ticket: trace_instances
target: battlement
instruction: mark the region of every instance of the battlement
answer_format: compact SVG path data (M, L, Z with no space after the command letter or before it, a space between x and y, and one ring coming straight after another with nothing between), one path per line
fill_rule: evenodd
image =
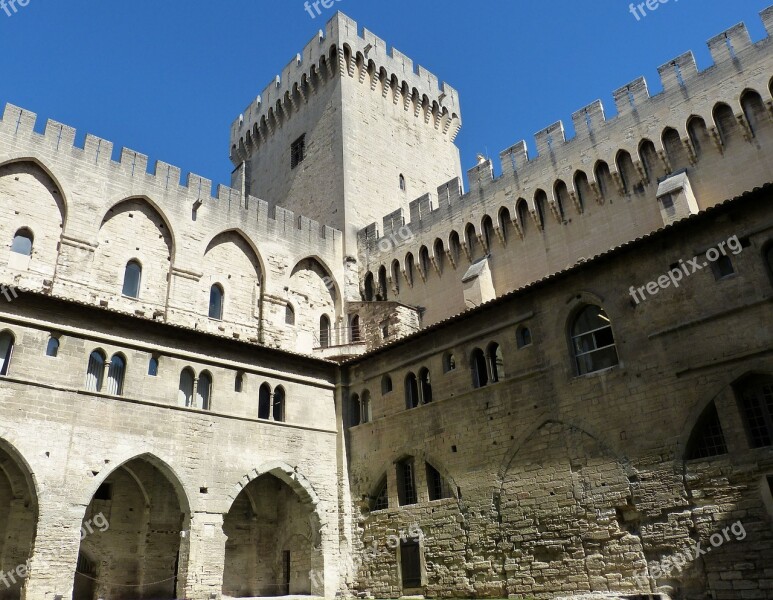
M248 135L253 129L258 128L278 111L287 111L296 107L295 95L305 98L304 88L315 75L322 72L324 77L332 76L336 72L354 77L359 69L360 82L369 73L374 87L380 81L385 89L392 86L395 93L407 94L409 98L417 98L420 105L426 103L430 109L434 106L439 114L448 115L446 131L451 121L456 125L451 135L455 136L461 126L461 115L458 92L446 83L440 83L437 77L394 48L389 48L385 41L366 29L359 33L357 22L338 11L311 40L244 110L231 126L230 142L232 151L249 142Z
M427 231L436 226L450 230L460 224L448 222L456 208L465 205L465 212L474 211L479 204L485 213L485 203L507 182L515 182L516 189L508 192L524 196L533 214L537 210L531 198L538 189L545 190L552 202L555 184L561 179L571 187L571 180L576 170L584 170L595 185L593 170L595 160L607 162L613 176L619 176L615 161L618 151L625 150L635 157L641 140L649 139L664 153L662 134L666 128L674 128L683 140L687 138L687 118L692 114L700 116L711 126L713 122L713 109L719 102L738 107L741 92L750 87L761 93L769 89L769 74L759 65L770 54L773 32L773 5L759 13L768 35L756 43L752 41L745 23L740 23L710 39L708 45L714 64L700 72L692 52L686 52L657 68L664 90L651 96L645 77L640 77L613 92L617 115L607 118L602 100L597 100L572 114L575 136L568 138L561 120L535 133L537 155L530 157L525 139L500 152L501 176L495 179L491 160L486 160L467 171L469 184L474 193L462 193L461 182L454 180L438 188L435 202L433 190L410 203L410 228L412 232ZM401 226L401 215L391 214L384 216L381 236L367 238L373 249L379 247L378 242ZM677 119L675 107L688 103L691 111L682 120Z
M228 221L235 222L249 234L269 233L290 240L303 240L309 243L334 244L341 238L341 232L304 217L296 217L293 212L276 207L271 215L268 203L252 196L243 197L241 191L219 184L213 196L212 181L194 173L187 174L185 184L181 184L182 169L162 161L156 161L152 171L148 171L148 156L127 148L122 148L119 161L112 160L114 143L89 134L85 135L83 149L75 145L76 129L49 119L42 134L34 131L37 114L7 103L0 121L0 142L4 138L17 148L18 158L29 158L37 152L43 157L53 155L69 163L80 163L83 173L97 168L106 170L111 180L125 179L125 188L134 190L134 195L148 195L173 196L172 202L190 206L194 211L203 206L228 214Z

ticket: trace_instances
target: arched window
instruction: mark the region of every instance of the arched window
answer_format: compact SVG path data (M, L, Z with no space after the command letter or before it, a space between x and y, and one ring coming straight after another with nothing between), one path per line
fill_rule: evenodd
M612 329L611 322L602 308L594 305L587 305L579 312L572 323L571 330L572 345L577 374L582 375L599 371L615 366L619 363Z
M319 328L319 340L321 348L326 348L330 347L331 341L331 323L329 318L325 313L320 317Z
M51 357L57 357L60 344L59 340L55 337L51 336L48 341L47 346L46 352L46 356Z
M690 160L680 135L674 128L669 127L664 130L662 137L663 144L666 154L673 170L676 171L690 166Z
M540 189L535 194L534 201L538 219L540 224L543 229L546 227L547 223L546 219L547 215L547 195L544 191Z
M613 189L613 183L610 169L607 163L603 161L599 161L596 166L595 171L595 175L601 196L605 199L609 199Z
M445 252L444 245L442 240L438 238L434 243L433 249L435 261L436 266L441 275L444 268Z
M492 383L496 383L504 378L504 367L503 354L500 346L496 343L491 343L487 349L487 360L489 369L490 379Z
M517 216L522 232L525 233L528 228L529 211L527 203L525 199L521 198L517 203L516 208Z
M403 174L399 174L399 189L402 191L407 191L406 180Z
M110 365L108 371L108 377L106 394L119 396L123 394L123 389L126 367L126 360L121 354L114 354L110 360Z
M12 252L27 256L31 256L33 247L34 237L33 233L28 228L22 228L17 231L14 236L11 247Z
M461 246L459 234L455 231L452 231L449 237L449 248L451 256L454 262L458 262L460 256Z
M85 386L86 390L97 392L101 391L103 383L106 355L100 350L94 350L90 355L87 370L86 381Z
M698 420L692 432L686 448L685 459L690 460L699 459L722 455L728 452L721 424L716 407L714 402L711 402Z
M493 222L490 216L486 215L483 219L482 224L482 231L487 250L490 252L493 240L495 236L495 232Z
M446 352L443 357L443 366L444 374L455 370L456 366L454 354L450 352Z
M413 285L414 275L414 258L412 253L407 253L405 260L405 274L406 280L409 285Z
M688 120L687 127L688 135L693 147L696 157L699 158L702 156L704 147L710 147L710 139L706 124L703 118L697 116L693 116Z
M234 386L234 391L237 393L242 393L244 385L244 373L239 372L235 375Z
M530 330L528 327L522 325L517 328L516 334L517 348L519 349L524 348L532 344L532 338Z
M422 272L425 278L427 278L429 274L430 268L430 261L428 248L425 245L420 248L419 254L420 264Z
M383 375L381 382L382 395L385 395L393 391L393 385L391 376L387 375Z
M351 343L358 343L362 341L361 336L360 323L360 319L358 315L353 315L351 318Z
M639 156L646 175L650 182L654 182L666 174L665 169L654 144L651 140L645 138L639 145Z
M753 375L745 378L733 386L741 411L750 446L754 449L773 445L773 378L769 375Z
M154 377L158 376L159 360L157 357L151 357L149 361L148 368L148 375Z
M434 501L453 497L453 493L446 480L442 476L438 470L428 463L426 463L427 487L428 485L429 500Z
M139 296L141 281L142 268L139 262L135 260L131 260L126 264L122 291L122 295L133 298L138 298Z
M272 392L268 382L261 385L259 392L258 418L264 420L270 419L271 413Z
M639 193L643 190L639 181L639 178L631 156L627 151L621 150L618 154L616 160L617 167L622 183L625 194L630 194L635 192Z
M580 210L583 211L592 196L592 190L590 186L587 174L582 171L577 171L574 178L574 185Z
M396 292L399 293L400 289L400 266L399 262L396 258L395 260L393 260L391 268L392 272L392 283Z
M296 321L295 311L293 307L290 303L287 303L285 307L285 321L286 325L294 326Z
M206 370L199 375L196 394L196 405L203 410L210 410L211 406L213 383L212 377Z
M209 305L209 318L218 320L222 320L223 316L224 298L224 290L220 284L211 285Z
M419 395L418 384L416 376L414 373L410 373L406 376L405 383L405 394L406 408L409 409L415 408L419 406Z
M732 109L726 104L720 103L715 106L713 113L714 120L722 142L726 147L732 138L734 138L737 131L735 116Z
M274 391L273 406L273 420L277 422L285 422L286 418L285 411L285 402L286 396L284 388L282 386L278 386Z
M474 225L468 223L465 229L465 242L466 242L470 257L474 260L477 249L477 237Z
M432 391L430 373L428 369L422 368L419 373L419 382L420 404L427 404L432 402Z
M364 300L370 302L374 300L374 277L372 273L368 272L365 277L364 284Z
M742 109L746 118L753 136L756 137L762 127L768 123L769 118L767 111L760 95L756 91L750 90L746 90L741 97L741 101Z
M416 504L418 500L416 490L414 470L414 462L413 458L407 458L398 462L396 466L398 491L398 498L400 506Z
M349 400L349 427L357 427L362 421L362 406L360 403L360 396L357 394L352 394Z
M178 405L186 407L192 407L193 405L194 382L195 376L193 370L189 368L186 368L181 372L178 391Z
M510 212L508 208L502 207L499 211L498 215L498 219L501 235L506 243L509 238L510 234L510 230L512 226L512 222Z
M4 376L8 375L10 367L15 341L15 337L8 331L4 331L0 336L0 375Z
M554 187L554 195L556 206L558 210L560 219L563 224L565 221L565 209L571 202L567 185L563 180L558 180Z
M488 383L488 375L485 355L482 350L476 348L471 355L471 368L473 379L473 387L478 388L485 387Z
M388 301L388 293L387 274L386 267L382 265L379 269L378 274L378 299L382 301Z
M371 405L370 392L366 390L362 392L361 407L361 423L368 423L372 420L371 413Z

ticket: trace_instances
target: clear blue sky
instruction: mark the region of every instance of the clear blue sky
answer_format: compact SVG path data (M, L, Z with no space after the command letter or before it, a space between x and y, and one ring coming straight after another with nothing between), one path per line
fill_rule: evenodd
M227 0L220 2L196 0L129 1L107 0L32 0L10 18L0 9L0 103L14 103L39 114L38 131L49 117L77 128L79 144L87 131L116 143L117 151L125 146L222 183L229 183L228 126L338 8L459 90L464 124L458 139L464 171L474 164L476 153L488 153L498 166L498 152L525 138L534 155L533 133L562 118L571 133L571 112L601 97L609 115L615 114L611 91L644 74L653 94L661 89L656 67L687 50L694 50L701 70L712 63L704 41L738 22L745 20L755 41L766 35L757 14L773 0L671 0L638 22L628 10L628 0L409 0L340 0L321 17L313 19L304 10L302 0Z

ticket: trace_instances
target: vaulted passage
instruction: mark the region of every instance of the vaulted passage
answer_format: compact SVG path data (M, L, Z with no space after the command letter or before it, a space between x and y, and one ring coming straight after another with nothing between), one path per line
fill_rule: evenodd
M97 490L86 511L82 525L80 550L72 600L94 600L99 597L120 600L141 599L164 600L177 598L178 576L180 569L180 547L181 533L187 523L187 516L171 480L159 469L144 458L137 458L116 469Z
M224 520L223 529L227 537L224 574L223 595L237 598L311 594L313 562L319 552L317 520L311 503L302 499L287 483L272 475L263 475L249 484L236 499Z
M24 581L6 574L14 572L21 565L25 565L31 554L37 525L37 508L36 497L29 473L14 456L10 449L6 450L0 440L0 575L5 574L5 579L0 579L0 600L19 600Z

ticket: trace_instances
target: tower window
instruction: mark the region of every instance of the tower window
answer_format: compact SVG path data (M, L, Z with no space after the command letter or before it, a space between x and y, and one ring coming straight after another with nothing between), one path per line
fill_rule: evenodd
M604 310L598 306L588 305L577 315L571 328L571 335L576 367L578 375L583 375L599 371L616 366L619 362L614 338L611 323Z
M531 345L532 343L532 338L531 333L529 328L525 326L522 326L517 329L516 335L517 345L517 349L521 349Z
M209 311L208 313L210 318L218 320L222 320L223 316L224 292L223 288L218 284L214 284L211 288L210 292Z
M51 357L57 357L60 343L57 338L53 336L49 338L46 351L46 356Z
M291 148L291 169L295 169L305 158L305 133L292 143Z
M148 366L148 375L154 377L158 375L159 360L156 356L150 358Z
M413 459L405 459L397 464L397 476L399 504L402 506L416 504L418 500L416 490L414 474L414 466Z
M125 297L138 298L139 296L142 268L139 262L135 260L131 260L126 264L122 292Z
M34 236L29 229L25 228L18 230L14 236L11 247L12 252L27 256L31 256L32 252Z
M393 388L392 378L388 375L384 375L382 378L381 387L382 391L382 395L384 395L392 392Z
M400 174L399 179L399 187L401 191L406 191L407 187L405 178L403 174Z

